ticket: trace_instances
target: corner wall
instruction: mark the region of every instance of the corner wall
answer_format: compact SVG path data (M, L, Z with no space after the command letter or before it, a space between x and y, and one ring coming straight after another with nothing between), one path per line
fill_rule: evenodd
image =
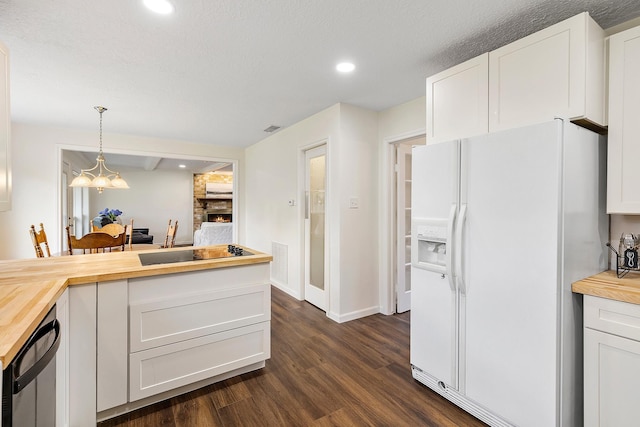
M326 284L329 295L327 315L340 322L378 312L377 243L378 204L377 169L378 158L377 135L377 113L346 104L336 104L248 148L245 154L248 172L246 186L247 246L270 253L274 242L286 248L287 275L280 281L272 279L273 284L298 299L304 299L303 255L304 235L304 150L322 143L327 143L327 182L326 241L325 246L328 250ZM358 209L349 209L350 198L358 198ZM295 200L295 206L289 206L289 200ZM274 264L283 261L275 258Z

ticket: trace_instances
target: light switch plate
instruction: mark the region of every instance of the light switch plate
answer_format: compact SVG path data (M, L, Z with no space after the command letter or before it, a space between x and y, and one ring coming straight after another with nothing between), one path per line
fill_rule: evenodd
M352 209L357 209L359 206L359 202L357 197L351 197L349 200L349 208Z

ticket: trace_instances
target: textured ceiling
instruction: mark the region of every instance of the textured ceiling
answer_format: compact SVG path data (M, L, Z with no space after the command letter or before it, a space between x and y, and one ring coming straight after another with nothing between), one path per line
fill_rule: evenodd
M636 0L301 0L173 0L177 13L163 17L147 11L140 0L85 1L81 0L0 0L0 38L11 50L11 117L17 122L95 129L99 118L92 106L103 105L110 109L104 116L104 131L167 138L229 146L246 147L268 136L262 130L273 124L286 127L340 101L379 111L424 95L424 77L586 10L604 29L640 15L640 1ZM333 70L337 61L352 60L358 68L352 75L340 75Z

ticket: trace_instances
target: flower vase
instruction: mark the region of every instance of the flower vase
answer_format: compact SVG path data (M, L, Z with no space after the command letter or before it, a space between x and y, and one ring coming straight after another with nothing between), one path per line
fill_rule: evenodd
M114 222L107 216L98 216L92 219L92 221L94 228L101 228L108 224Z

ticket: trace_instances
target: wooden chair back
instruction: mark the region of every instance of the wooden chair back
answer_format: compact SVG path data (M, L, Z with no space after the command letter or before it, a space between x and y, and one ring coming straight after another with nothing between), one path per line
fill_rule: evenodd
M40 223L40 230L36 232L35 226L31 225L29 230L34 249L38 258L45 257L50 257L51 255L46 234L42 223Z
M178 226L178 221L176 220L174 225L172 225L172 221L170 218L168 225L168 227L163 247L166 248L170 248L174 247L175 241L175 237L177 232Z
M107 224L100 228L97 228L93 229L93 233L94 232L106 233L114 237L118 236L126 232L126 227L120 224L116 223L109 223L111 224Z
M66 229L68 244L68 251L69 255L73 255L73 250L81 250L85 253L110 252L114 248L120 248L117 250L124 251L125 249L126 233L126 226L124 226L124 231L119 235L115 237L106 232L97 232L89 233L80 238L77 238L71 234L68 226Z
M132 219L131 218L129 226L126 229L126 233L127 245L129 250L132 250L132 236L133 232L134 220Z

